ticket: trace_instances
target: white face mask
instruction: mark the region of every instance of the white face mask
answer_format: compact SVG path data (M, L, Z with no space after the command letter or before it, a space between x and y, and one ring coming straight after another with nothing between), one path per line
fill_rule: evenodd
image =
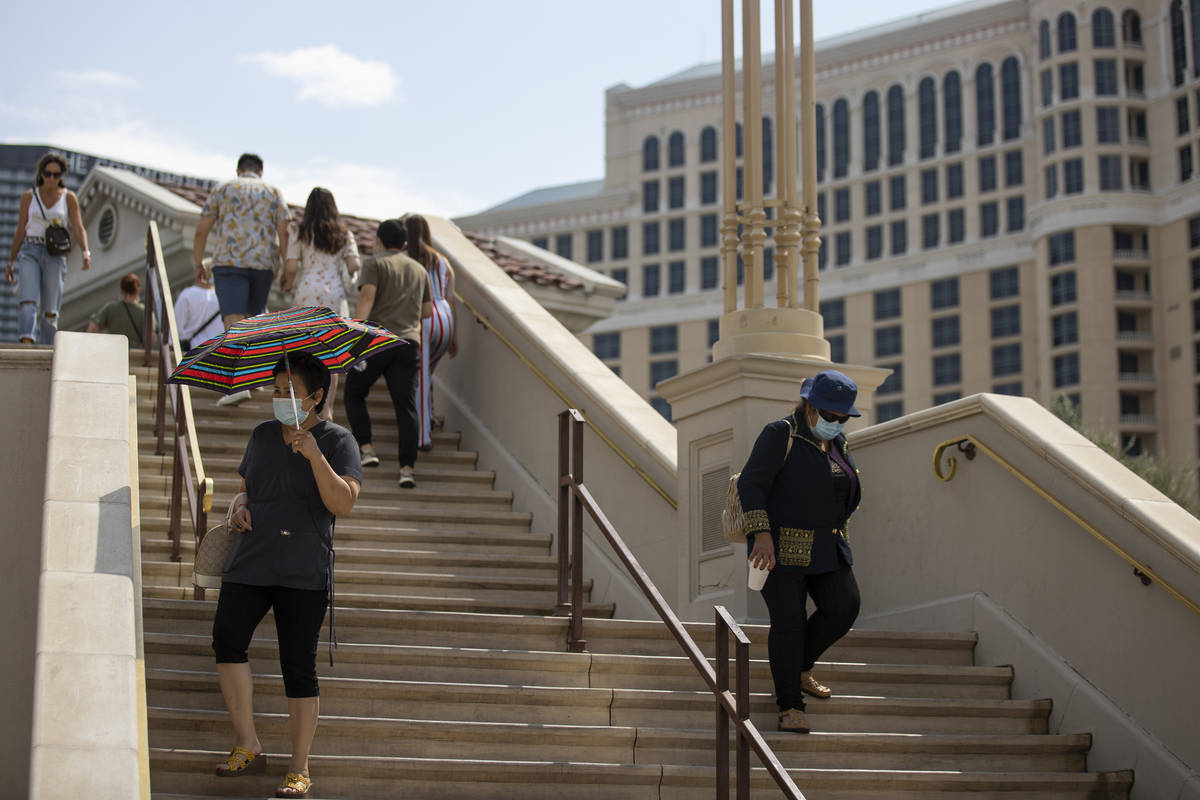
M289 427L299 427L307 418L310 412L302 408L302 401L311 397L311 393L302 398L297 398L295 407L299 414L295 413L291 398L273 398L273 410L275 418L282 424Z

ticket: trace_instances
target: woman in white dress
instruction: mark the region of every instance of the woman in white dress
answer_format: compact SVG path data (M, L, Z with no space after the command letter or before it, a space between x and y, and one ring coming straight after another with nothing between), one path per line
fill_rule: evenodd
M324 306L344 317L350 315L342 274L343 266L352 280L360 267L357 244L353 235L341 219L332 191L318 186L310 192L301 222L292 228L281 286L284 292L293 291L293 306ZM337 395L338 376L333 374L327 402L321 416L329 422L333 417L333 400Z

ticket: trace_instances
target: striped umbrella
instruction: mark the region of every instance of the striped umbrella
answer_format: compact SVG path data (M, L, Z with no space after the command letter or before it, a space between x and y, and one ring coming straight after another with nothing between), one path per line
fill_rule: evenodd
M332 372L343 372L366 356L405 343L402 339L373 323L343 318L325 307L299 307L260 315L239 320L223 333L190 350L167 379L167 383L176 383L205 388L228 394L273 383L272 371L278 360L289 352L306 351L320 358Z

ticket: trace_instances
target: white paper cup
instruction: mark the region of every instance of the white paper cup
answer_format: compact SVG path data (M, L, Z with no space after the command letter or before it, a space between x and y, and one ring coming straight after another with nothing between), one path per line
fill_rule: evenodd
M752 560L748 558L748 589L755 591L761 591L769 575L769 569L764 568L760 569L755 567Z

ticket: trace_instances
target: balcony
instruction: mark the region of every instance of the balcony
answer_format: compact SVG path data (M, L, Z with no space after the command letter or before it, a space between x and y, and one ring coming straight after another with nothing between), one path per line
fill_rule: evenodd
M1129 261L1146 262L1150 261L1150 254L1149 250L1143 249L1115 249L1113 253L1113 257L1115 261Z
M1145 331L1119 331L1116 335L1116 340L1125 345L1131 345L1140 346L1144 348L1152 348L1154 343L1154 337L1153 333Z
M1118 376L1118 383L1122 385L1147 386L1152 388L1156 386L1155 374L1146 373L1120 372Z
M1114 298L1117 303L1122 306L1127 307L1149 308L1152 304L1153 300L1152 292L1140 290L1114 290Z
M1152 414L1127 414L1121 413L1119 420L1122 427L1152 428L1156 428L1156 415Z

